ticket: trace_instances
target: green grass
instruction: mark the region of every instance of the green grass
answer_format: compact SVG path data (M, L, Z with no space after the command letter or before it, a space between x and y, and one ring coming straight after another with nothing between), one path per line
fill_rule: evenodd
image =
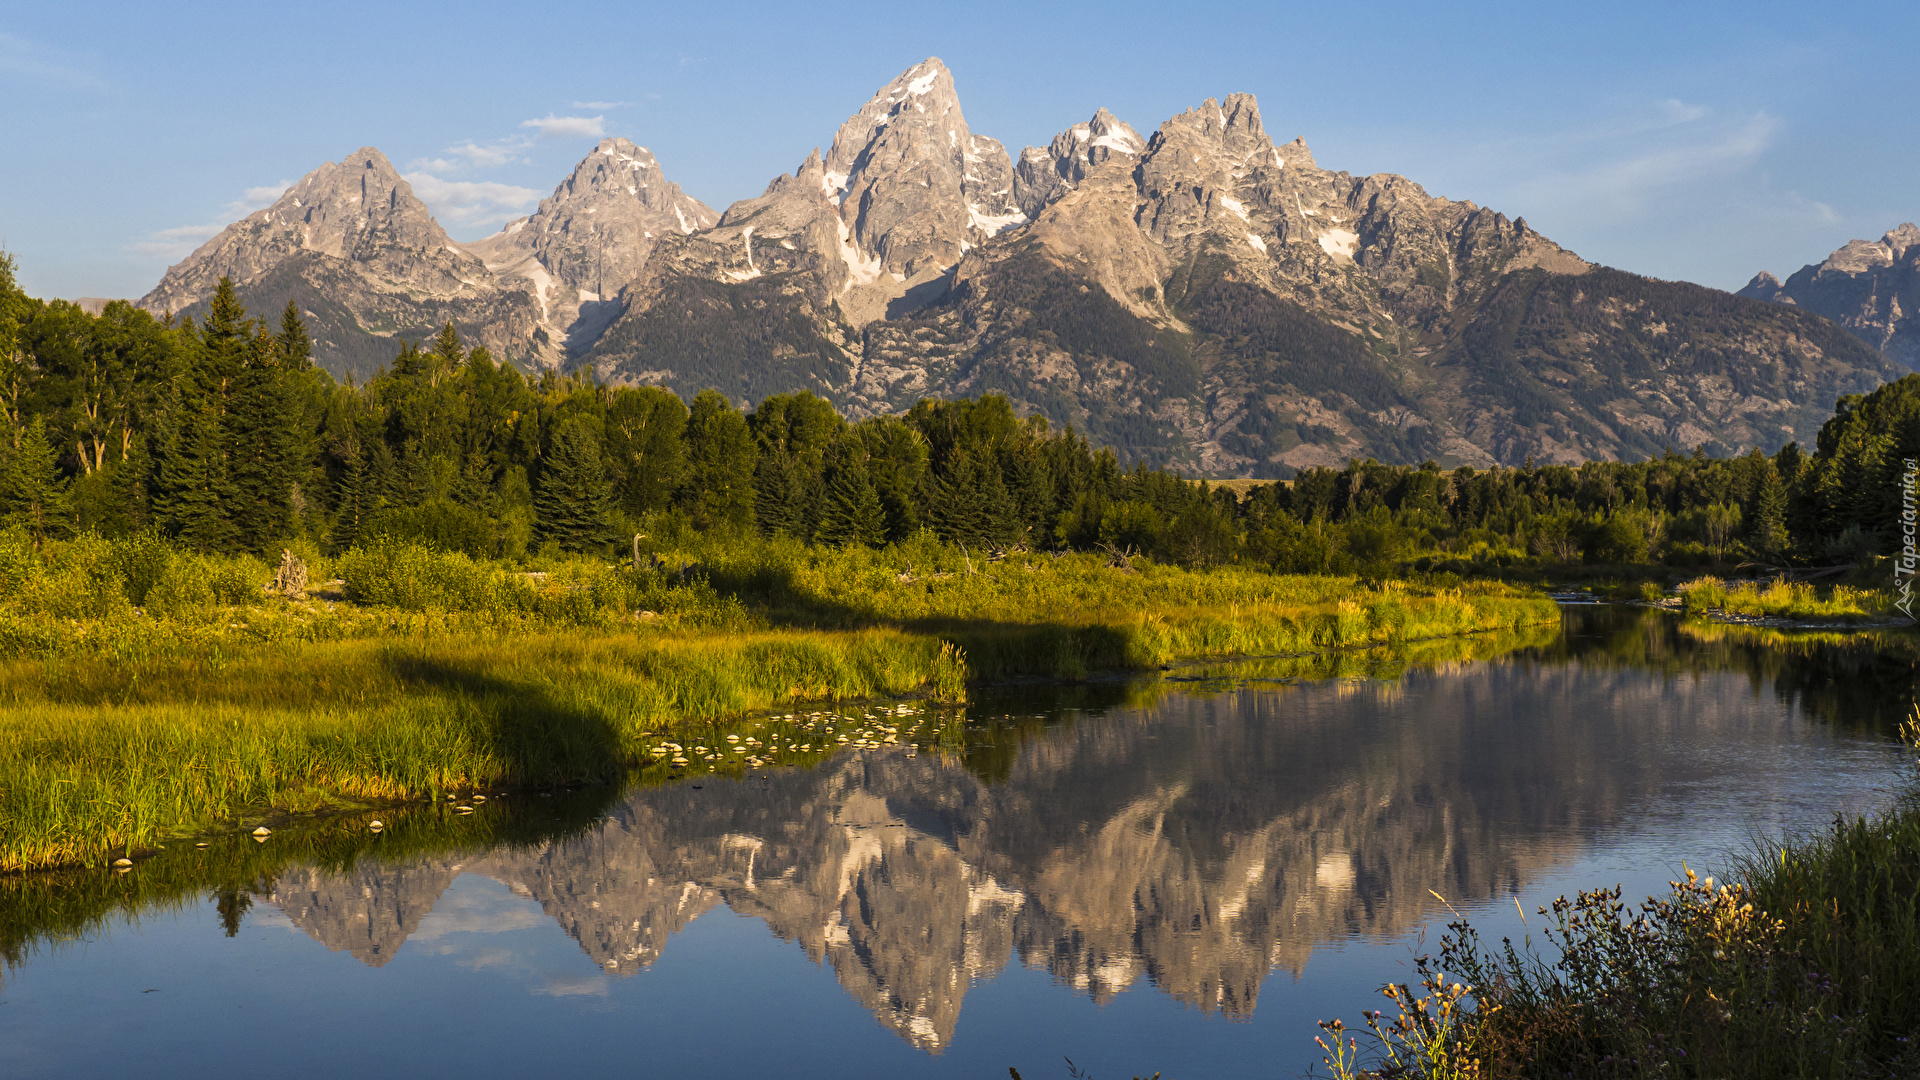
M263 593L264 563L178 554L155 541L81 539L35 551L16 533L0 533L0 871L93 861L260 816L430 797L480 787L556 784L611 777L653 758L651 737L800 704L923 695L959 701L969 681L1038 676L1077 679L1102 670L1152 667L1192 659L1330 652L1559 623L1550 600L1499 585L1433 590L1233 569L1115 568L1092 556L1016 556L990 564L925 537L884 551L811 549L775 540L666 553L671 572L570 558L535 571L382 542L314 566L342 581L333 593L288 598Z
M1894 598L1891 590L1861 588L1844 584L1822 587L1809 583L1793 583L1780 578L1763 585L1749 582L1729 587L1722 579L1703 577L1681 584L1679 590L1689 612L1699 613L1711 611L1772 618L1861 620L1882 617L1893 611Z
M1880 816L1839 819L1823 833L1759 847L1720 884L1687 871L1668 894L1631 908L1615 888L1585 892L1547 908L1546 951L1512 944L1489 949L1465 921L1452 923L1437 960L1420 960L1421 987L1388 986L1396 1017L1369 1016L1366 1049L1338 1023L1323 1023L1327 1063L1342 1080L1363 1075L1422 1077L1738 1077L1758 1079L1920 1076L1920 789ZM1910 742L1920 749L1920 719L1905 727Z

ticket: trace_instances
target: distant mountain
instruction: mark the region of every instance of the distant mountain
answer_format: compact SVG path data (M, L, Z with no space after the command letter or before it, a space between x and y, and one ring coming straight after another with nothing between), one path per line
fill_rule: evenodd
M1762 270L1739 292L1741 296L1793 305L1832 319L1887 356L1911 368L1920 369L1920 226L1905 222L1875 242L1854 239L1820 263L1807 265L1783 282Z
M1204 102L1145 137L1105 110L1018 156L967 126L950 71L930 58L886 85L792 173L718 215L665 179L651 153L622 139L602 142L531 216L476 244L452 244L377 150L313 172L276 205L232 226L168 274L144 305L177 310L203 300L220 274L231 274L257 312L296 299L317 323L318 355L332 370L365 372L443 321L526 366L590 366L608 381L665 385L687 395L712 386L746 403L809 388L856 415L902 410L920 397L1005 392L1022 410L1074 425L1127 457L1219 475L1279 475L1356 456L1479 464L1648 456L1668 446L1731 450L1811 438L1839 395L1872 388L1899 369L1831 323L1805 312L1591 265L1514 218L1436 196L1398 175L1359 177L1320 168L1303 141L1275 144L1249 94Z

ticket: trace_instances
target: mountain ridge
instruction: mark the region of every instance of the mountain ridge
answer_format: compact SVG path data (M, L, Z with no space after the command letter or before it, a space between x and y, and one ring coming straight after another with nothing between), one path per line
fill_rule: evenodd
M1737 295L1796 306L1833 320L1872 347L1909 368L1920 369L1920 227L1908 221L1887 232L1879 241L1851 240L1819 263L1806 265L1783 281L1766 271L1759 272Z
M1104 108L1017 156L968 127L951 72L935 57L905 70L837 128L830 142L754 196L715 212L667 181L649 152L623 139L604 140L530 216L477 243L452 244L403 185L381 178L393 227L296 234L284 220L315 211L295 200L240 221L170 272L144 305L188 299L218 267L232 268L250 306L293 298L324 324L318 341L361 340L352 369L451 318L467 336L530 367L589 368L605 382L664 385L686 396L710 387L746 403L805 388L858 416L904 410L916 399L1004 391L1022 411L1078 427L1134 459L1216 475L1274 476L1358 457L1480 465L1643 456L1673 445L1735 450L1812 438L1838 396L1871 388L1897 371L1884 357L1807 313L1597 267L1505 213L1432 195L1393 173L1360 177L1321 168L1302 139L1275 143L1251 94L1230 94L1171 117L1146 137ZM303 178L296 190L333 190L347 165L376 174L364 152Z

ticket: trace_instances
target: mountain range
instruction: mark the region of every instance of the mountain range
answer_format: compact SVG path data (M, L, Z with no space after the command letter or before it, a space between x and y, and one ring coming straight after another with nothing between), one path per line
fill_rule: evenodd
M1879 241L1854 240L1830 254L1822 263L1806 265L1783 282L1765 270L1757 274L1738 295L1792 305L1833 320L1887 356L1911 368L1920 368L1920 226L1907 222L1884 234Z
M1210 99L1144 135L1105 110L1018 155L968 127L949 69L930 58L892 80L790 173L720 213L684 193L643 146L607 138L527 217L476 243L454 243L381 152L369 147L312 171L271 206L231 225L167 273L141 306L192 316L226 275L256 313L297 302L311 323L318 359L335 374L365 376L444 323L527 369L590 369L606 382L663 385L688 396L709 386L748 406L775 393L811 389L854 417L902 410L920 398L1005 393L1022 411L1074 426L1128 458L1218 476L1277 476L1354 457L1476 465L1637 457L1701 445L1721 452L1810 440L1840 395L1869 389L1904 369L1802 303L1783 305L1593 265L1503 212L1435 196L1400 175L1354 176L1321 168L1304 142L1271 139L1252 95Z

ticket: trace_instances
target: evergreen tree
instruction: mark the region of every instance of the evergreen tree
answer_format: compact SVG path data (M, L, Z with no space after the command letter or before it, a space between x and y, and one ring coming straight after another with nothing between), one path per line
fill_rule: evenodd
M295 301L289 300L282 313L280 331L274 342L274 357L276 366L285 371L300 372L310 370L312 366L312 353L311 340Z
M356 448L349 453L342 475L336 487L334 516L327 538L328 549L336 554L354 547L361 538L368 512L368 485L364 459Z
M825 487L820 523L814 537L820 542L840 546L854 545L879 546L887 541L886 516L878 493L870 477L863 448L857 438L842 438L826 454Z
M208 402L182 420L161 460L154 508L162 526L186 546L199 551L232 551L237 534L228 511L238 499L229 474L223 425L214 403Z
M151 504L149 492L152 463L146 448L147 438L143 435L135 434L129 439L122 459L113 467L112 486L121 530L129 535L146 530L151 520Z
M578 552L601 551L615 539L610 519L611 488L597 441L584 418L576 417L559 423L553 430L541 464L534 500L535 521L538 539L557 543L563 550Z
M71 533L73 522L67 492L67 481L61 476L54 451L47 441L44 419L36 417L27 426L20 439L18 447L8 452L0 469L0 522L24 527L37 543L50 538L59 538Z
M1748 522L1749 540L1756 551L1770 555L1785 554L1789 545L1789 536L1786 525L1787 489L1777 470L1769 466L1761 475L1755 500L1755 509Z
M302 412L290 391L293 375L280 366L279 340L261 332L243 370L234 379L227 426L231 434L232 448L229 456L233 500L228 509L237 542L245 549L262 554L294 532L290 496L298 475Z
M972 547L985 547L1010 545L1019 532L1016 509L1007 493L997 467L964 450L957 449L949 456L946 469L934 476L927 489L925 519L942 539Z
M916 429L897 417L881 416L862 421L854 430L861 442L866 456L866 465L886 517L888 541L901 542L920 528L921 515L916 501L928 471L930 454L925 437Z
M738 531L751 526L754 501L752 480L756 463L755 445L744 418L718 391L706 390L697 395L690 407L686 433L688 475L680 500L699 527Z
M808 500L804 497L807 484L804 468L794 456L784 451L761 452L754 476L754 520L761 532L767 536L783 535L807 541L810 535L807 525Z

